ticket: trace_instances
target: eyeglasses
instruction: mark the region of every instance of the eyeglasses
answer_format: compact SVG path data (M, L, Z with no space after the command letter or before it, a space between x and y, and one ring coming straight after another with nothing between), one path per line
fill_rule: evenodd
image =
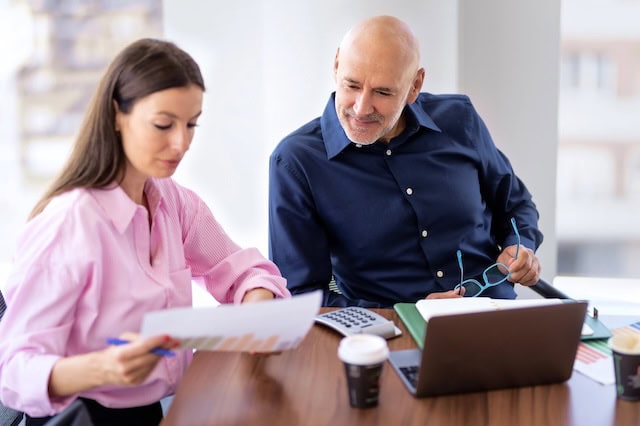
M509 278L511 274L510 272L504 273L502 270L508 271L508 266L501 262L496 262L485 269L482 274L482 277L484 284L475 279L468 279L464 280L464 274L461 251L457 250L458 265L460 270L460 282L454 287L454 291L459 289L461 287L465 287L465 297L475 297L479 295L485 290L490 287L498 285L504 282ZM517 241L515 259L518 258L520 242L520 236L516 224L515 218L511 218L511 224L515 233Z

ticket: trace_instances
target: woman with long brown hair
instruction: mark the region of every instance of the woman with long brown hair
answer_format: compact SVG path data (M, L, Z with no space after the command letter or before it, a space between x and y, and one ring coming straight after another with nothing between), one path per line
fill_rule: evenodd
M144 39L129 45L113 60L97 89L68 161L57 179L36 205L18 241L12 272L6 286L7 311L0 325L0 398L4 404L27 413L27 425L42 424L79 398L84 401L94 424L158 424L162 417L159 400L173 393L191 358L191 350L176 350L179 343L170 336L142 337L136 333L147 311L192 305L192 278L222 303L240 303L290 296L278 268L255 249L241 249L227 236L201 198L170 179L190 146L201 110L205 86L198 65L186 52L167 41ZM123 345L111 346L106 342L114 336Z

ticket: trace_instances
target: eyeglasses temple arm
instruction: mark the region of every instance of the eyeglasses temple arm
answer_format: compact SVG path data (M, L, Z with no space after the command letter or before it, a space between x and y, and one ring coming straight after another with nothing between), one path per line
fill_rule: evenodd
M519 253L519 247L521 243L520 235L517 227L515 218L511 217L511 224L516 236L517 244L516 248L515 259L517 260Z
M459 250L458 249L456 253L460 272L460 285L459 283L460 289L460 293L461 295L461 291L464 274L463 270L462 255L461 251Z

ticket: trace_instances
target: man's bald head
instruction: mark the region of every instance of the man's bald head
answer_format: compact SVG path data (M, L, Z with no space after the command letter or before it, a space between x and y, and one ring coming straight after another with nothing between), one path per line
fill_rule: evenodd
M358 23L347 32L340 44L338 54L348 54L365 55L377 63L392 65L396 67L401 67L412 74L418 70L420 61L418 41L410 27L404 22L397 18L390 16L375 16Z

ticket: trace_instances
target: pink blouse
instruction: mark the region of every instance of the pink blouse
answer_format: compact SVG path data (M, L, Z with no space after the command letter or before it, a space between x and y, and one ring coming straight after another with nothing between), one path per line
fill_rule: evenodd
M54 415L72 402L73 397L53 399L48 396L48 379L54 363L60 358L106 348L106 337L117 336L126 331L139 331L144 313L155 310L192 306L191 280L201 285L221 303L240 303L246 291L258 287L267 288L279 297L289 297L286 282L274 264L262 256L257 249L240 249L226 234L202 200L193 193L168 178L148 180L145 189L152 216L151 230L146 209L132 201L119 186L106 190L77 189L54 198L42 213L27 223L18 241L12 273L7 283L5 296L8 308L0 324L0 398L4 404L35 416ZM164 357L143 385L135 387L105 386L84 392L80 396L93 399L107 407L129 407L149 404L173 393L191 359L191 351L183 350L175 357Z

